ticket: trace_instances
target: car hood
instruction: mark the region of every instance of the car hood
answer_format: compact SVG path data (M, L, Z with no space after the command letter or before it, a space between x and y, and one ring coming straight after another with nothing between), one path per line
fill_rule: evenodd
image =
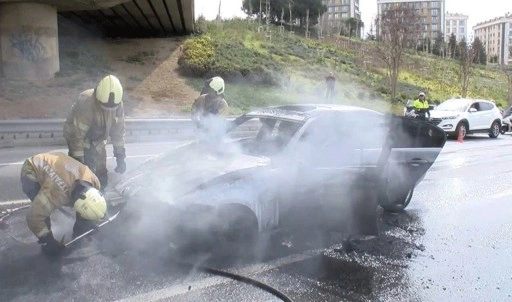
M210 145L192 142L150 159L125 175L119 183L115 186L115 190L125 198L132 198L135 194L165 200L175 199L217 178L230 175L238 171L270 165L270 159L266 157L260 157L244 154L234 148L230 148L225 145L216 148Z
M462 114L462 112L456 111L435 110L434 111L433 109L430 113L431 118L441 118L445 117L458 116Z

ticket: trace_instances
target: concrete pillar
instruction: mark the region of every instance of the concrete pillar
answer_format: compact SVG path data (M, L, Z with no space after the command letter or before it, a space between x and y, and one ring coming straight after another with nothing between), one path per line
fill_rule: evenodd
M56 8L50 5L35 3L17 2L15 3L0 3L0 67L3 77L15 79L46 79L54 77L55 73L59 71L58 29L57 20L57 12Z

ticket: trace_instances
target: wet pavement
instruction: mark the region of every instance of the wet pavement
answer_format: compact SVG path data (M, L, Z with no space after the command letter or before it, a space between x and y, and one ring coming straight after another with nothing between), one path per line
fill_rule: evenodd
M461 144L450 140L422 183L417 188L411 203L404 213L391 214L380 211L379 222L381 233L379 238L354 244L353 251L348 253L341 249L340 234L331 234L329 242L320 244L318 238L295 235L281 238L275 242L264 262L239 263L234 265L210 263L271 285L297 301L512 301L512 209L510 201L512 197L512 165L512 138L506 135L495 140L482 137L468 138ZM109 225L102 231L82 242L61 259L51 261L41 255L37 244L24 225L24 215L21 211L8 219L8 226L0 230L0 295L2 301L111 301L116 300L137 301L281 301L275 297L255 287L225 278L202 272L198 268L177 263L170 257L166 246L151 239L132 235L137 232L120 223ZM62 234L72 226L66 217L56 217ZM11 179L16 177L8 166L0 166L0 176ZM22 161L13 155L11 162ZM7 189L2 179L2 192Z

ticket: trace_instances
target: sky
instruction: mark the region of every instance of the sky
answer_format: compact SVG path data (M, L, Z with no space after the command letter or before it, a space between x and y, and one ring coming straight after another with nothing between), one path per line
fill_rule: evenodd
M446 12L463 14L468 15L468 29L472 31L472 27L481 22L498 17L503 16L508 12L512 12L512 2L508 0L485 0L482 8L482 1L470 0L445 0ZM207 19L214 19L218 13L219 0L195 0L195 12L196 18L202 15ZM223 18L244 17L245 15L241 10L242 0L222 0L221 7L221 15ZM377 0L360 0L360 9L365 27L365 31L368 31L371 22L377 11Z

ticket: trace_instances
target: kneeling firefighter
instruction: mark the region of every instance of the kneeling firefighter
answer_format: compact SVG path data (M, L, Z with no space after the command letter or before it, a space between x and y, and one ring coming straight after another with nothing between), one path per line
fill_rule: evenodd
M55 239L51 230L50 215L54 210L65 206L72 207L76 210L76 219L73 229L73 238L94 227L94 221L104 218L107 208L106 200L99 190L100 186L99 180L88 167L63 153L53 152L34 155L26 159L22 167L20 179L23 191L32 202L27 217L27 223L29 228L38 239L44 253L53 256L57 255L64 250L64 244Z
M117 166L114 170L118 173L124 173L126 169L126 165L125 161L126 153L124 144L125 126L125 120L123 102L123 89L119 79L112 75L103 78L94 89L85 90L79 96L78 100L74 103L70 112L64 124L64 136L67 142L69 151L68 155L85 164L94 172L100 181L102 191L108 184L108 178L106 144L109 136L113 146L113 152L117 162Z

